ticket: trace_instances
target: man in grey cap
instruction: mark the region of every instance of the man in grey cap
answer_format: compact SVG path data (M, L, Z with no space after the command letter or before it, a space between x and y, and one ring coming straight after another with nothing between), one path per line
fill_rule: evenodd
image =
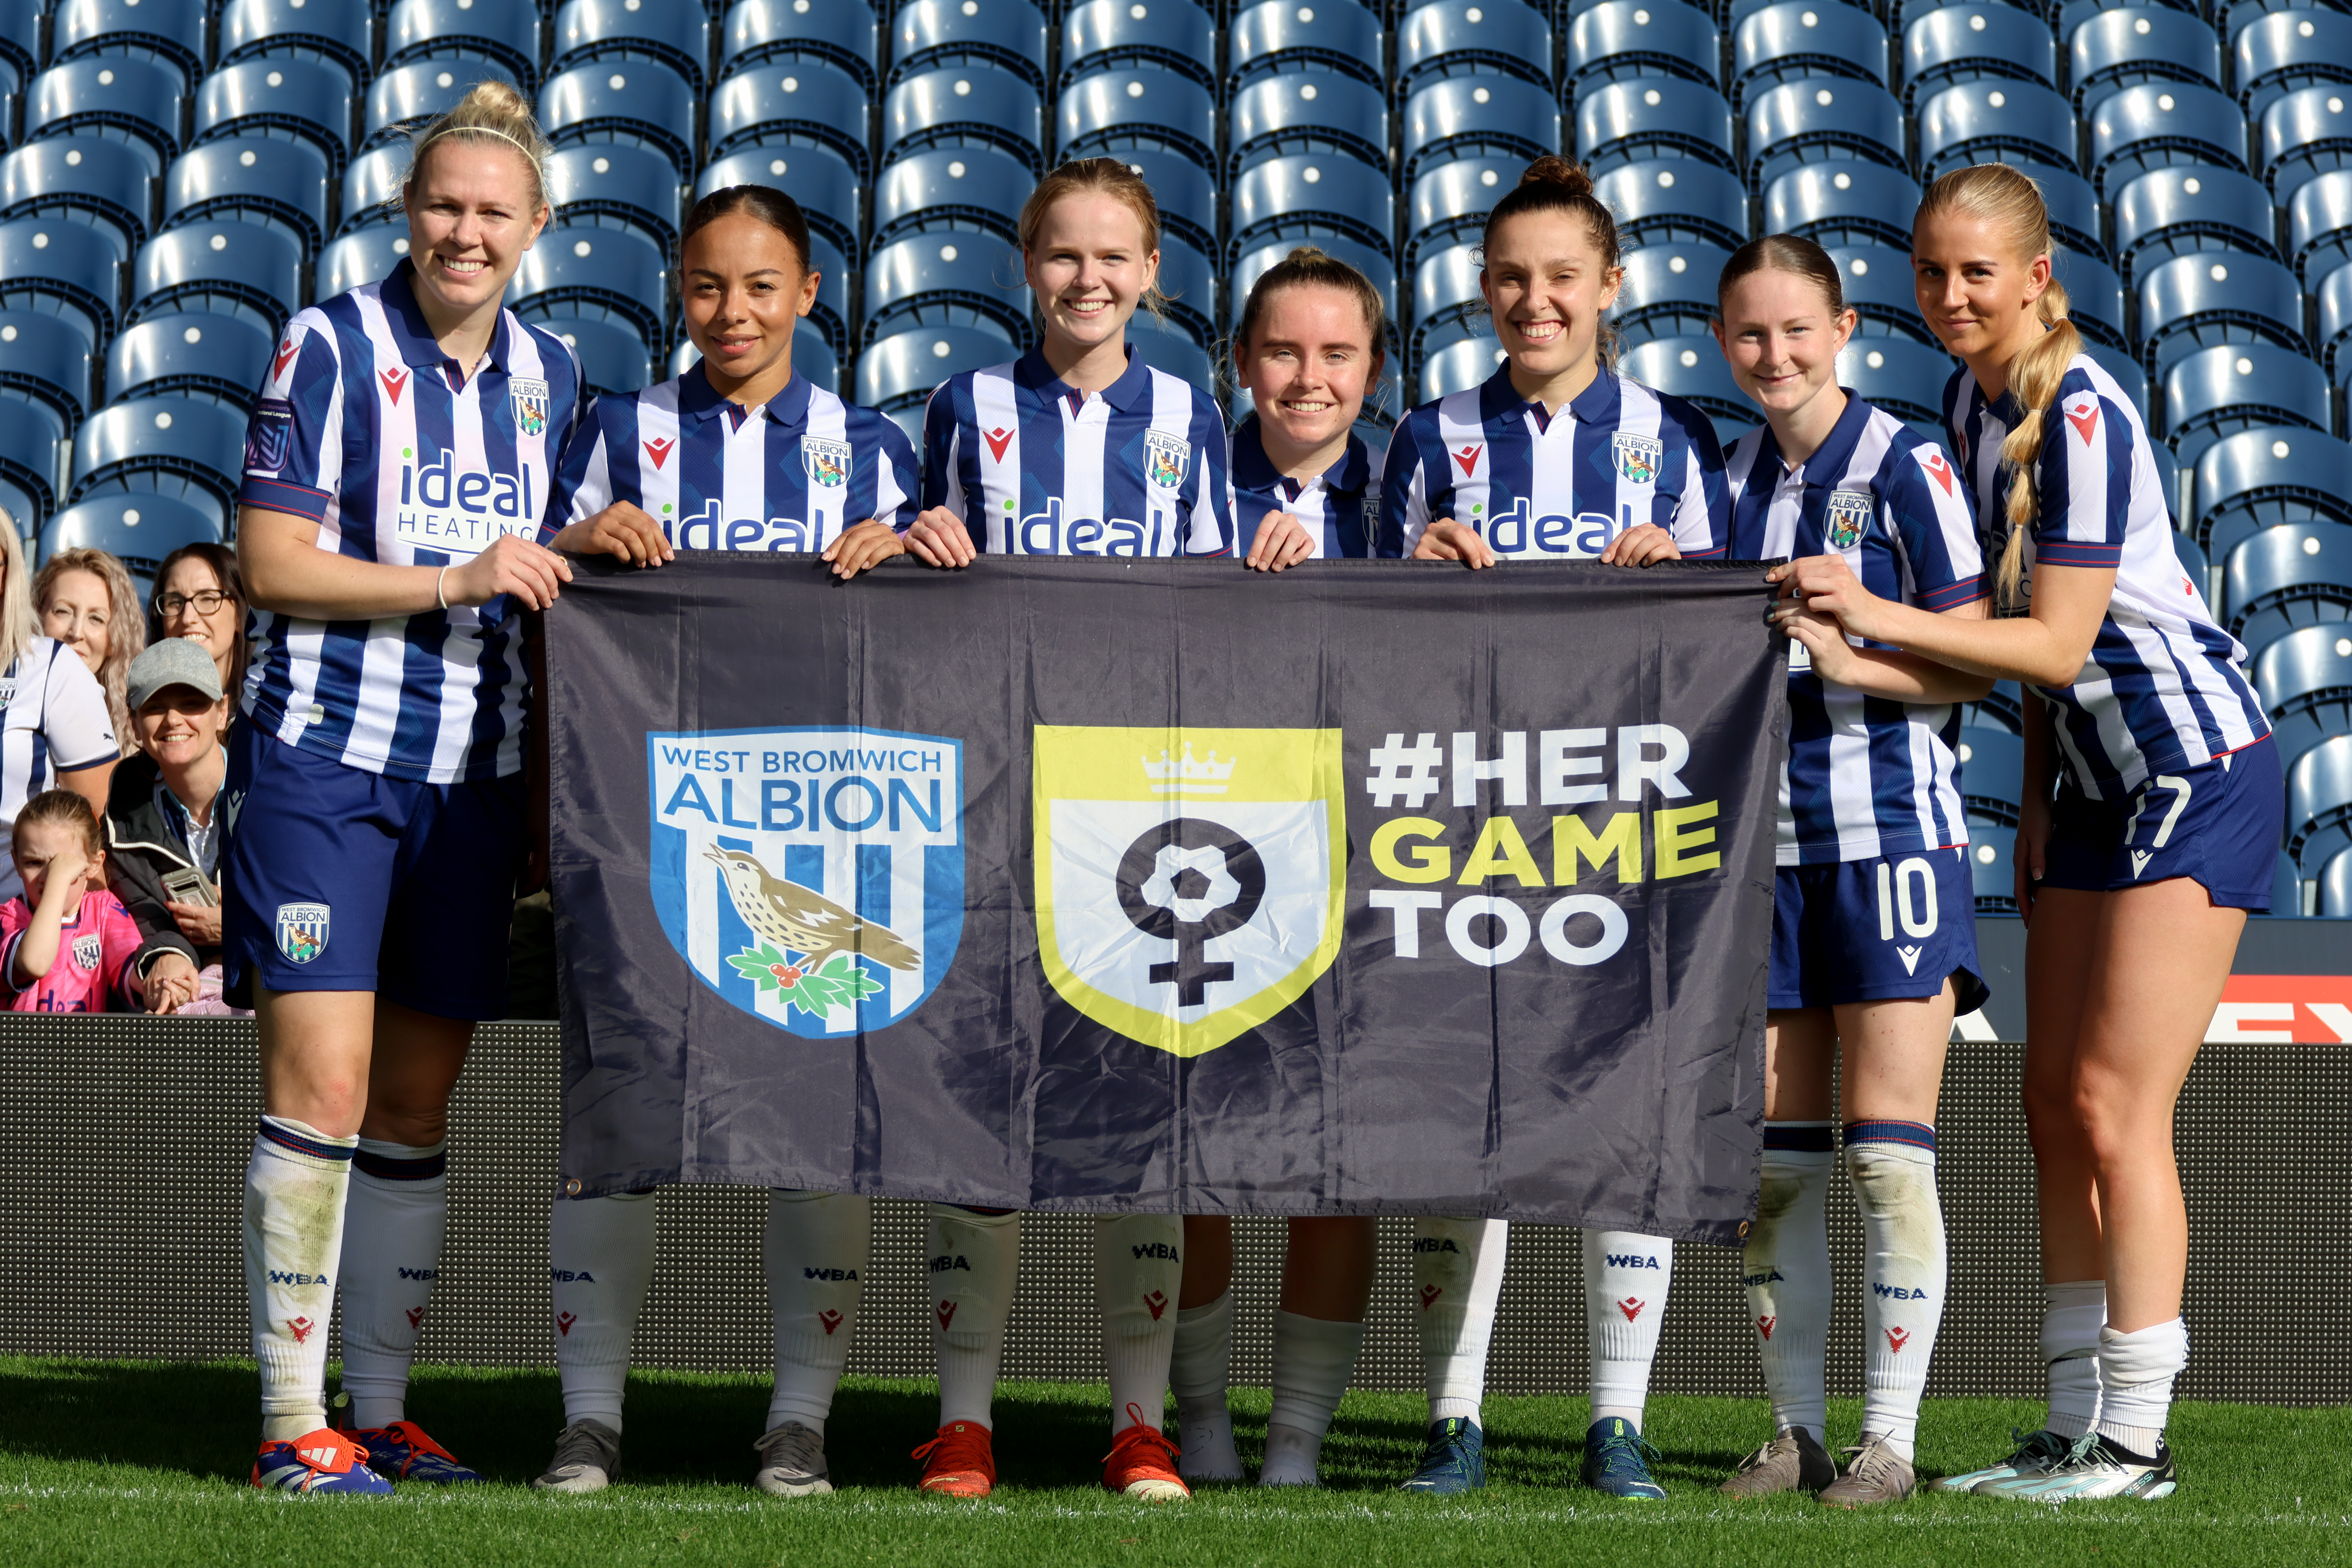
M131 663L126 680L126 702L140 751L117 766L110 785L107 819L109 883L136 921L143 940L140 957L159 950L176 952L189 960L183 1012L224 1012L219 1003L221 795L226 763L221 740L230 717L215 662L204 645L186 638L166 638L150 646Z

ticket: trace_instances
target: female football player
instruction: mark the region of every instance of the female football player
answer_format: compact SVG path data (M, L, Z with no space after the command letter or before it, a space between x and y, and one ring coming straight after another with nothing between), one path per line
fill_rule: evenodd
M951 377L933 393L925 416L924 510L906 535L907 549L935 567L961 567L988 552L1131 556L1226 555L1234 549L1226 440L1221 414L1208 392L1145 364L1125 342L1136 308L1157 308L1159 213L1148 184L1112 157L1067 163L1049 174L1027 200L1018 221L1026 278L1042 324L1038 346L1013 361ZM1097 1289L1104 1318L1114 1436L1103 1479L1111 1491L1152 1501L1189 1497L1161 1428L1181 1279L1179 1215L1143 1214L1104 1217L1097 1234ZM994 1480L990 1408L1018 1251L1018 1218L935 1205L931 1253L971 1265L937 1275L941 1427L923 1448L925 1489L961 1496L985 1495Z
M2167 505L2148 437L2126 392L2083 349L2052 276L2048 210L2032 180L2003 164L1955 170L1931 186L1914 224L1917 304L1937 338L1965 363L1945 395L1954 448L1974 490L1994 568L1993 619L1939 616L1874 594L1839 556L1818 555L1775 569L1789 595L1776 615L1834 616L1846 633L2032 688L2017 864L2018 903L2029 914L2025 1105L2037 1160L2048 1311L2042 1339L2052 1383L2050 1416L2006 1461L1942 1484L2033 1500L2169 1495L2178 1483L2163 1429L2189 1343L2180 1313L2187 1224L2172 1141L2173 1106L2227 978L2248 911L2266 910L2284 810L2280 769L2263 710L2242 673L2243 647L2216 625L2175 558Z
M1935 1180L1935 1112L1953 1016L1982 1003L1956 752L1959 703L1982 698L1990 680L1912 655L1852 645L1833 626L1803 616L1790 620L1790 745L1780 811L1766 1051L1766 1125L1759 1215L1747 1239L1744 1272L1777 1431L1721 1489L1743 1499L1802 1488L1847 1508L1909 1497L1919 1403L1945 1299L1945 1237ZM1839 386L1834 362L1855 327L1832 258L1808 239L1775 235L1741 247L1720 273L1717 337L1735 379L1766 416L1728 454L1732 555L1742 560L1835 553L1885 596L1950 615L1981 616L1981 563L1967 493L1943 449ZM1861 1438L1842 1477L1825 1451L1824 1360L1832 1299L1825 1203L1832 1171L1831 1071L1838 1066L1846 1166L1865 1228L1865 1399Z
M257 649L227 763L232 815L224 918L226 999L258 1008L264 1110L246 1182L246 1255L265 1424L254 1483L283 1490L386 1491L387 1479L478 1480L404 1416L408 1365L436 1271L444 1222L446 1102L478 1020L504 1016L508 927L528 845L523 771L527 676L522 615L551 604L570 569L534 538L581 387L576 358L560 340L501 309L502 293L549 216L541 169L548 148L519 92L486 82L419 133L403 194L410 251L390 276L299 312L279 344L249 423L236 537ZM320 1399L328 1317L340 1287L352 1435L326 1430Z
M1386 454L1378 553L1487 567L1501 560L1591 560L1627 566L1723 553L1723 459L1709 419L1695 407L1619 375L1611 364L1613 335L1601 322L1622 280L1617 228L1583 168L1557 157L1537 159L1490 213L1484 231L1481 286L1506 361L1486 384L1414 408L1399 426ZM1483 1435L1476 1419L1506 1242L1502 1222L1468 1218L1425 1219L1414 1252L1432 1415L1425 1455L1406 1489L1446 1495L1484 1485ZM1662 1498L1640 1428L1672 1268L1671 1242L1628 1232L1586 1233L1584 1268L1592 1364L1592 1406L1583 1472L1587 1483L1620 1498Z
M1251 394L1255 408L1232 437L1236 520L1246 540L1246 565L1273 573L1314 557L1365 557L1378 500L1376 463L1354 428L1384 361L1388 330L1383 301L1374 286L1353 268L1312 247L1299 247L1257 279L1241 313L1233 345L1236 385ZM1274 1391L1260 1485L1315 1485L1320 1444L1350 1378L1360 1342L1374 1265L1375 1221L1367 1215L1290 1218L1279 1304L1275 1321ZM1226 1395L1234 1318L1231 1217L1196 1215L1184 1220L1184 1266L1171 1373L1180 1424L1181 1473L1190 1482L1242 1479Z
M655 387L600 398L566 447L541 540L562 552L610 554L640 566L658 566L680 548L817 552L845 579L903 551L897 529L913 517L918 479L911 443L890 419L816 387L792 367L793 331L817 297L804 214L785 193L740 184L701 197L685 221L678 267L685 328L701 363ZM772 1194L764 1251L774 1331L777 1375L753 1484L771 1496L793 1497L832 1490L823 1444L824 1425L852 1342L870 1238L870 1199L861 1195L779 1191ZM651 1189L602 1198L556 1199L551 1235L552 1305L568 1421L540 1489L575 1493L600 1490L616 1474L630 1339L651 1277L656 1238Z

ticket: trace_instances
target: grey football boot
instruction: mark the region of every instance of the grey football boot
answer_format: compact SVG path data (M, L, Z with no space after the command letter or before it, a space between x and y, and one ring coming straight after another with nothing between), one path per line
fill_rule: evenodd
M1801 1427L1782 1428L1774 1438L1744 1459L1734 1475L1718 1487L1719 1493L1734 1499L1753 1499L1793 1490L1820 1491L1832 1482L1837 1477L1836 1464L1810 1431Z

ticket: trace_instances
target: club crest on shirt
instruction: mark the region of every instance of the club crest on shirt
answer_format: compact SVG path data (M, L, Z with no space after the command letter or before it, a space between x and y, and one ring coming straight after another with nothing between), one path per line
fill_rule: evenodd
M812 483L827 488L839 488L846 482L852 461L852 447L848 442L804 437L801 445L807 471Z
M289 452L291 419L290 405L281 399L264 399L257 404L248 422L244 467L247 473L274 476L282 470Z
M1859 541L1866 529L1874 506L1874 496L1867 490L1834 489L1830 496L1824 520L1825 537L1830 548L1842 552L1852 549Z
M1633 484L1651 484L1656 480L1663 464L1664 442L1651 437L1620 432L1612 435L1612 454L1614 468L1622 478Z
M331 912L329 904L315 902L289 902L279 905L276 914L275 926L277 943L282 954L289 961L299 965L310 962L321 954L328 941Z
M97 931L78 935L74 940L71 951L73 963L78 969L84 971L94 971L99 968L103 957L103 936Z
M1189 464L1192 445L1186 437L1155 430L1145 432L1146 456L1146 476L1150 483L1161 489L1174 489L1182 484Z
M537 437L544 434L547 429L551 407L550 385L543 380L515 378L509 381L510 398L519 434L528 437Z
M19 684L12 666L8 673L0 677L0 710L4 710L12 703Z

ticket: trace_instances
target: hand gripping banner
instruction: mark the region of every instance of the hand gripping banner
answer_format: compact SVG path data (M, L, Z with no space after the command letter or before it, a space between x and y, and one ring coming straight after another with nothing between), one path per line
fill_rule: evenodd
M896 563L845 584L804 556L685 553L656 572L585 563L546 620L554 892L563 979L564 1177L584 1194L680 1181L852 1191L1029 1210L1488 1215L1731 1243L1754 1208L1777 784L1786 730L1784 660L1755 563L1613 566L1316 562L1269 576L1222 563L988 557L955 574Z

